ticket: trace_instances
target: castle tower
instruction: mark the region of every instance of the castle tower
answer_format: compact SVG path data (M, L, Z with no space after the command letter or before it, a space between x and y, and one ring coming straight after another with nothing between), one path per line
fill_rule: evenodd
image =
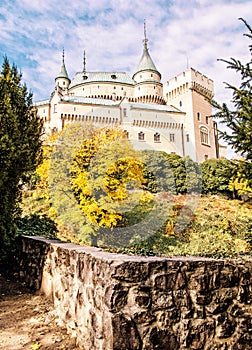
M186 155L190 156L194 161L201 162L208 159L217 157L218 144L216 146L216 135L215 124L212 117L212 107L209 101L213 96L214 92L213 81L192 68L191 68L166 82L164 86L164 95L168 105L172 105L182 111L186 112L184 143L185 143Z
M65 66L64 57L64 50L63 48L62 59L62 64L61 69L59 73L55 79L55 83L57 87L58 86L63 90L67 90L71 81L70 80L68 76L68 74Z
M161 75L157 69L149 53L147 45L148 41L146 34L146 23L144 23L144 32L143 49L143 53L136 72L133 76L133 80L136 82L135 89L135 97L138 102L152 103L165 104L163 97L163 86L161 82Z

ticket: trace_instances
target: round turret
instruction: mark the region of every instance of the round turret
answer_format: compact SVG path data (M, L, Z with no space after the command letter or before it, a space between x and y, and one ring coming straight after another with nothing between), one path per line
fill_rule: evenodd
M158 103L164 104L164 103L161 79L161 75L157 69L149 53L147 45L148 40L146 37L146 26L144 22L144 32L143 49L143 53L138 66L136 72L133 76L133 80L135 81L135 97L139 101L143 102Z

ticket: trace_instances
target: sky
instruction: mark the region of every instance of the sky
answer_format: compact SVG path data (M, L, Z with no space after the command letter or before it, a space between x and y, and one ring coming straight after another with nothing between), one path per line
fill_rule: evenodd
M23 79L29 90L33 92L33 101L48 99L54 88L54 80L60 70L62 59L62 50L65 49L65 63L70 79L79 71L83 70L83 52L86 51L86 71L125 71L133 75L140 60L143 48L144 26L144 19L146 21L149 52L157 68L162 75L162 83L191 67L214 80L215 90L215 99L221 103L230 101L231 95L223 82L238 83L238 75L226 68L226 64L216 60L234 57L247 63L250 58L248 49L249 39L243 36L248 30L239 18L243 18L252 26L252 0L139 0L94 0L90 1L82 0L0 0L0 61L1 67L5 54L12 65L13 62L23 74Z

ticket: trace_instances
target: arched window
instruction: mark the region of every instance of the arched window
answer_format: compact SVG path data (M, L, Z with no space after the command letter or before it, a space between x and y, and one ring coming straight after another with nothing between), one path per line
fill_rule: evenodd
M200 126L200 136L201 144L209 145L209 131L206 127L202 126L201 128Z
M154 136L154 142L160 142L160 134L159 133L155 133Z
M144 141L145 137L145 134L143 132L139 132L138 135L138 140L140 141Z

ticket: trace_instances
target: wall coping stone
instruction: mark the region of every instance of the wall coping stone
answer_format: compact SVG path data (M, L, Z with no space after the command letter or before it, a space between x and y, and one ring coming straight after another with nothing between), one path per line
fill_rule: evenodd
M209 261L218 262L223 262L241 260L239 259L219 259L211 258L196 256L170 256L168 257L150 256L130 255L126 254L109 252L105 251L101 248L88 246L82 246L77 244L66 242L61 241L56 239L47 239L43 237L39 236L31 236L23 235L22 237L39 241L43 242L47 244L65 249L77 251L80 253L83 253L94 256L103 260L110 261L127 262L131 261L132 262L144 262L159 261L159 262L163 261L190 262L190 261L197 262L211 262Z

